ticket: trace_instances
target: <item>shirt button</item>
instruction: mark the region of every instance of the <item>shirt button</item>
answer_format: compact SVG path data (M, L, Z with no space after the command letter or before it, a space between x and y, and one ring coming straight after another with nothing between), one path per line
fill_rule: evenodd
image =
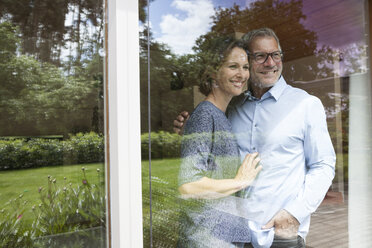
M254 124L254 127L257 127L258 125L259 124Z
M256 148L254 147L251 149L256 150Z

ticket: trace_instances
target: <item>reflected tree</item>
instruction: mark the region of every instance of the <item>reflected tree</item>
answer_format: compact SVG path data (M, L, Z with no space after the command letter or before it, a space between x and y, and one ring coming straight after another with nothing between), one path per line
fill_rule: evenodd
M230 8L218 8L213 19L213 24L210 32L200 37L196 42L194 50L198 53L208 50L209 42L214 36L233 34L244 34L251 30L264 27L268 27L274 30L279 37L284 54L285 61L294 61L305 57L316 56L317 50L317 37L315 32L306 28L302 22L306 17L302 11L302 0L281 1L277 0L263 0L254 2L247 8L242 9L237 4ZM284 67L283 74L288 81L299 80L307 80L315 78L318 70L318 64L319 60L308 63L294 63Z
M143 23L146 23L148 15L147 14L148 1L149 2L155 1L153 0L138 0L139 16L139 21Z
M29 135L52 134L67 134L82 125L79 130L90 131L90 123L91 109L98 104L98 100L96 91L99 80L88 80L83 74L79 77L71 76L65 76L61 70L55 66L47 62L42 63L30 56L24 55L17 56L15 46L19 40L17 37L17 30L10 23L0 23L0 28L2 35L0 39L0 44L10 44L3 49L1 55L7 57L7 60L1 60L0 65L0 77L1 79L0 90L2 92L0 100L0 135Z
M147 34L148 30L146 27L140 34L140 65L141 109L141 128L142 132L148 132L148 106L149 102L148 93L148 72L150 73L150 82L151 120L151 130L156 131L163 128L164 108L172 108L172 104L175 99L169 98L166 94L170 89L170 84L175 67L174 62L176 58L167 45L158 42L153 39L151 32L149 36L150 52L150 61L148 59L148 36ZM150 72L148 69L148 64L150 62Z
M102 0L95 1L93 0L19 0L15 1L9 0L0 0L0 18L10 22L19 27L21 36L21 52L35 57L35 58L44 62L49 62L59 66L61 65L61 56L64 56L63 51L66 46L70 48L70 54L74 54L76 64L80 61L85 50L89 54L91 48L86 48L83 44L89 42L100 43L101 47L103 39L102 35L103 27L103 4ZM90 39L86 37L89 31L89 27L95 27L98 31L94 33Z
M193 107L192 98L192 87L199 84L199 77L202 72L203 60L211 46L211 42L218 37L234 34L239 36L253 29L264 27L272 28L279 37L284 54L284 67L283 74L288 83L316 81L362 71L357 68L366 68L361 63L360 55L366 49L356 48L340 51L328 46L317 46L317 34L303 24L306 17L303 13L303 0L284 1L274 0L261 0L250 4L248 8L242 8L236 4L229 8L217 8L213 20L211 30L197 39L193 48L193 53L180 56L172 54L166 44L160 44L151 37L151 63L150 67L152 96L152 127L154 131L161 130L172 131L172 119L181 110L192 111ZM142 34L141 53L141 95L142 116L147 115L147 101L145 96L147 80L147 47L145 30ZM335 62L339 60L339 54L343 54L342 72L335 72ZM311 92L325 101L331 100L324 90L320 92ZM146 18L145 10L146 0L142 5L140 18ZM142 123L142 132L148 131L147 121ZM170 111L164 112L164 105ZM297 88L302 86L296 84ZM177 93L177 97L172 96ZM188 92L184 94L180 92Z
M0 62L2 78L0 87L3 93L0 100L2 120L1 124L1 135L31 135L64 134L85 131L103 132L103 32L103 2L90 0L22 0L18 1L0 0L0 23L2 30L0 37L1 54L2 58Z

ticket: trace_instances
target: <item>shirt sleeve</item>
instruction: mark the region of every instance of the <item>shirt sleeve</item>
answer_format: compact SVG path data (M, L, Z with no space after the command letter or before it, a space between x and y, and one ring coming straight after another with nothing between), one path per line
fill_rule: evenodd
M307 105L306 120L306 126L304 138L304 151L307 170L304 183L302 189L295 200L288 203L284 209L290 213L301 223L312 213L316 210L322 201L331 184L335 174L335 164L336 158L333 146L328 132L324 108L320 100L315 97L311 97Z
M186 183L193 182L198 180L205 176L208 176L208 172L212 169L214 161L213 157L211 154L211 150L213 139L213 117L206 111L198 111L191 116L186 125L184 134L181 145L181 161L178 184L180 186Z

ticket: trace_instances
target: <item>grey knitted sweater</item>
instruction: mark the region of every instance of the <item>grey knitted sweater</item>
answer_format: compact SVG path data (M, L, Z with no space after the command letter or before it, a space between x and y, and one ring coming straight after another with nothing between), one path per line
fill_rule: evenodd
M235 136L232 132L230 123L223 112L210 102L204 100L195 109L186 124L181 147L181 163L179 175L179 185L199 180L203 177L215 179L225 179L234 178L240 165L240 161L238 148ZM239 216L239 211L244 211L244 209L239 209L235 195L214 200L185 200L183 205L184 215L182 226L183 247L224 247L228 247L231 242L250 242L250 237L248 227L247 220Z

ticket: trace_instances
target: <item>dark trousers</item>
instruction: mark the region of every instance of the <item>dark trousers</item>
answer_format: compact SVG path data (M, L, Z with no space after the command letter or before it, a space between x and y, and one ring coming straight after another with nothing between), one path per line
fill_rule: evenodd
M275 237L273 242L271 248L306 248L305 243L303 238L299 236L298 235L296 239L284 239L277 237ZM244 248L253 248L253 247L250 243L248 244L244 244Z
M287 240L289 239L283 239L276 237L275 237L272 245L271 248L306 248L304 240L301 236L297 236L297 239L293 239Z

